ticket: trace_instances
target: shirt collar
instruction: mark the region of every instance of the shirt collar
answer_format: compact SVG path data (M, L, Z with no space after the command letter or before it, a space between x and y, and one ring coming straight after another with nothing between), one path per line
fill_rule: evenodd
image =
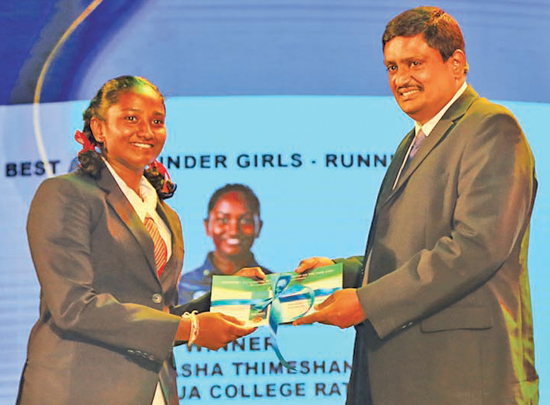
M141 197L125 183L123 179L119 176L107 160L103 159L108 169L123 193L129 201L140 218L143 221L147 213L151 213L155 212L158 201L158 196L154 188L144 176L141 177L139 186Z
M467 87L467 83L465 81L462 86L458 90L453 97L433 118L428 121L423 125L418 122L415 122L415 134L419 134L417 133L421 130L421 128L427 138L431 132L454 102L463 94Z

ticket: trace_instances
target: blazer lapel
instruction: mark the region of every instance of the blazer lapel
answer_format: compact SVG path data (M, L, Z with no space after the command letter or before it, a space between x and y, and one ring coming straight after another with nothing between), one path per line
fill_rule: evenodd
M446 120L442 119L436 126L429 135L422 143L412 160L406 164L395 187L392 191L390 197L399 189L403 186L411 175L430 153L433 149L441 140L448 131L454 124L454 122L450 120Z
M388 197L392 191L392 188L406 153L408 150L410 145L414 138L414 130L412 130L404 138L399 145L393 157L387 170L381 185L376 202L372 221L368 236L363 263L366 265L372 243L374 228L374 224L376 223L379 210L388 199ZM360 286L365 275L365 268L364 268L360 278L359 284Z
M106 192L106 201L116 213L129 230L134 236L136 240L144 252L146 259L152 270L156 273L156 266L154 258L154 247L153 242L148 232L132 206L118 186L118 185L106 166L102 170L100 178L97 181L98 186Z
M398 147L392 159L382 182L376 206L385 202L392 191L392 188L406 154L414 137L414 129L407 134Z
M382 205L391 199L407 182L410 177L439 143L443 141L446 136L452 129L456 123L465 113L474 101L479 97L475 91L469 86L464 92L449 109L435 127L427 138L421 145L416 154L410 163L406 165L400 176L395 188L390 188L390 192L385 195L385 199L380 201ZM400 167L405 157L404 153L398 162ZM406 139L412 134L409 133Z

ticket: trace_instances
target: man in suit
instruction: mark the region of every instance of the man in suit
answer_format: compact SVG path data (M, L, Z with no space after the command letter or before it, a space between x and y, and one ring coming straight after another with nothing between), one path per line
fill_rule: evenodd
M509 111L478 96L466 82L467 66L463 37L458 22L436 7L419 7L402 13L389 22L383 36L384 59L392 92L400 108L415 121L415 127L399 145L381 186L364 256L336 260L345 265L344 289L335 293L313 314L295 322L299 324L319 322L344 328L355 325L357 331L347 404L473 405L538 404L538 378L534 365L533 329L527 266L529 223L537 187L533 156L520 126ZM328 258L315 257L301 261L298 272L332 263Z

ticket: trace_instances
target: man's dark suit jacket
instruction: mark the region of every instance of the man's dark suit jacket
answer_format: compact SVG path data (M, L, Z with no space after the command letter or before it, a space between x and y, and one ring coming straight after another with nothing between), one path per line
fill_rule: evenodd
M160 376L169 405L178 404L173 367L172 349L180 317L163 312L163 308L175 306L177 299L177 283L182 268L184 249L181 227L177 214L161 200L156 209L172 233L172 254L159 280L156 271L152 240L141 221L107 169L103 167L99 180L79 172L47 180L40 185L31 205L27 227L30 249L41 287L40 316L31 333L28 348L28 356L21 384L18 404L93 405L150 405Z
M368 284L358 290L358 296L368 320L358 326L349 392L348 404L368 404L369 386L373 405L494 405L538 403L538 378L534 365L533 328L527 266L529 223L537 187L533 156L520 126L508 110L481 98L469 87L445 114L402 173L395 188L391 189L414 133L409 133L398 148L381 187L374 214L365 257L370 256ZM362 285L363 256L344 260L348 285L358 287Z

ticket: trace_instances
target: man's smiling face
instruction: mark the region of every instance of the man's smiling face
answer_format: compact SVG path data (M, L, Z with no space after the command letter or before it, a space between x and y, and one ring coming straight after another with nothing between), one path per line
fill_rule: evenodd
M384 61L388 71L389 85L396 100L401 109L414 120L423 124L435 116L452 98L462 83L457 76L456 54L444 61L439 51L431 47L426 42L422 33L412 37L395 37L387 43L384 49Z

